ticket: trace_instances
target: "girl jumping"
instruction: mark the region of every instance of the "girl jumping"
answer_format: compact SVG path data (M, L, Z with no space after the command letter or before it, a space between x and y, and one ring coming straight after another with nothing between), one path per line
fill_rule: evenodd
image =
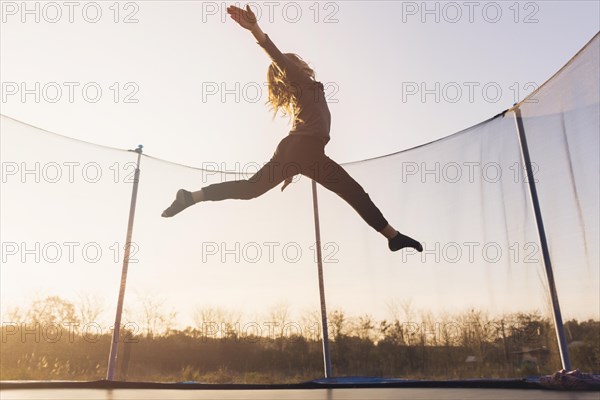
M339 196L352 206L365 221L369 225L388 239L388 246L391 251L396 251L409 246L422 253L422 245L417 241L399 232L390 225L362 187L339 165L325 154L324 149L329 140L331 117L326 100L322 83L315 80L315 73L298 55L290 53L282 54L259 26L255 15L247 5L246 10L230 5L227 10L231 18L244 28L250 31L272 61L267 72L269 101L276 115L279 110L293 118L293 126L290 132L278 145L270 161L248 180L231 181L209 185L194 193L180 188L172 205L162 213L162 217L171 217L193 204L204 201L218 201L228 199L250 199L258 197L283 182L282 191L291 183L294 176L298 174L305 175Z

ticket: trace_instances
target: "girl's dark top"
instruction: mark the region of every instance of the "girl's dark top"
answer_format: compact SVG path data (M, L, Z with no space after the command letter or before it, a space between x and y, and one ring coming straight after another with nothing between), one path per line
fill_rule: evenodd
M315 81L304 72L290 60L274 45L269 36L265 34L267 40L262 44L257 42L267 53L271 59L280 70L285 72L287 79L294 87L298 89L299 97L298 101L300 108L300 113L295 117L290 135L294 134L298 134L321 137L325 144L331 139L329 135L331 122L331 117L325 97L323 84L319 81Z

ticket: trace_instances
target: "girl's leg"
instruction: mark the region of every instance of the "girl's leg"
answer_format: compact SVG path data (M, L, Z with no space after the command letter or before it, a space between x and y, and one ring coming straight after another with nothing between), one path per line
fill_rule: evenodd
M399 232L390 225L362 187L338 164L323 153L319 159L313 164L312 168L308 168L306 175L310 177L329 190L333 191L353 207L365 221L374 229L387 238L390 250L396 251L406 247L410 247L414 248L418 251L422 251L422 245L417 241Z
M191 192L181 189L177 192L175 201L162 214L163 217L171 217L182 211L188 207L201 201L218 201L228 199L241 199L248 200L260 196L280 183L284 180L282 169L278 162L272 160L266 164L250 178L246 180L231 181L218 183L207 186L196 192Z
M303 173L329 190L335 193L352 206L365 221L369 225L378 232L387 231L388 222L359 183L350 176L341 166L324 154L323 154Z
M385 228L380 231L379 232L388 239L392 239L397 233L396 229L395 229L390 225L388 224Z
M260 196L275 187L285 179L281 163L277 160L273 159L266 164L250 178L246 180L223 182L206 186L199 191L193 193L194 201L219 201L229 199L234 199L249 200Z
M284 180L286 171L285 164L282 160L281 154L287 147L286 142L282 141L270 161L266 164L250 178L246 180L223 182L207 186L196 192L191 192L181 189L177 192L176 197L171 206L161 213L163 217L172 217L190 206L201 201L218 201L228 199L243 199L248 200L259 196L276 186Z

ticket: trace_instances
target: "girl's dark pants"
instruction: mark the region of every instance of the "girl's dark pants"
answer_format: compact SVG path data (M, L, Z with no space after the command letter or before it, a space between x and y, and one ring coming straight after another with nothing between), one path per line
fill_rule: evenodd
M283 182L286 178L290 178L298 174L305 175L338 195L353 207L364 220L376 231L381 231L389 224L361 186L338 164L327 156L324 151L325 144L320 137L298 134L292 134L285 137L279 144L271 160L249 179L225 182L210 185L202 189L206 200L216 201L228 199L250 199L258 197Z

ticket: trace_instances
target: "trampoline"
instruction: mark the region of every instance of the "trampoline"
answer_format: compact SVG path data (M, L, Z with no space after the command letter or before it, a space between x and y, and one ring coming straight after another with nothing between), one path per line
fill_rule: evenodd
M254 400L286 399L295 400L392 400L406 399L417 400L435 399L444 400L503 400L512 398L521 400L556 399L585 400L598 399L598 392L568 392L543 389L535 381L517 380L476 380L454 381L412 381L380 383L368 383L369 379L352 378L343 383L326 383L319 381L289 385L203 385L195 383L162 384L156 383L109 382L105 381L89 382L3 382L1 393L2 399L11 400L72 399L111 400L194 399L235 400L239 399Z
M328 399L548 399L599 400L599 375L592 376L590 385L577 387L557 382L551 389L542 378L562 367L569 371L582 365L598 374L598 360L590 356L598 344L593 337L570 339L563 328L578 317L582 305L599 303L599 193L598 189L600 33L595 35L564 67L525 100L470 128L418 147L370 159L343 164L359 182L369 182L369 191L394 220L415 228L418 237L436 230L424 253L382 254L380 241L334 194L316 190L314 182L298 181L282 194L274 191L249 204L230 203L193 208L187 216L166 224L158 215L175 189L193 182L212 183L252 175L247 171L210 170L176 164L150 156L141 146L134 150L115 149L70 139L7 116L1 115L3 172L3 240L2 292L6 298L17 298L22 290L48 286L72 295L76 286L87 293L109 293L111 315L117 310L116 323L98 324L92 311L80 318L81 329L58 324L51 311L39 307L37 317L49 317L41 330L28 328L23 321L3 322L3 376L11 376L0 383L1 399ZM193 317L195 328L174 329L153 293L164 293ZM310 376L292 384L203 383L204 374L221 369L246 383ZM306 320L288 318L287 309L272 309L267 320L258 320L255 307L265 310L281 298L292 299L296 308L307 307ZM152 293L139 304L156 314L142 326L126 311L130 293ZM203 307L215 299L240 307L255 318L245 321L217 307L192 310L191 297ZM417 318L409 300L394 309L391 318L382 311L399 292L425 311ZM355 336L344 333L344 310L324 307L326 302L356 312ZM28 262L32 242L38 243L42 261ZM122 237L128 204L130 209L126 243L114 242ZM412 379L346 377L342 375L405 376ZM222 223L223 218L245 222L234 230ZM71 310L59 296L47 297L64 310ZM391 171L402 171L398 180L379 179ZM213 227L209 233L197 230L197 222ZM597 320L571 324L588 329ZM460 315L448 316L447 310L469 310ZM153 382L164 372L166 383ZM35 372L51 378L36 381ZM120 277L119 296L112 296ZM65 381L81 375L89 380ZM565 318L561 317L556 286ZM255 380L243 381L249 371ZM320 375L328 378L305 382Z
M196 391L128 389L46 389L44 390L23 390L13 391L5 390L1 391L2 398L7 400L78 399L103 400L142 400L165 399L182 400L186 399L211 400L277 400L281 399L316 400L398 400L402 399L413 400L504 400L512 398L522 400L537 400L541 399L552 400L598 400L598 393L575 393L551 392L535 390L481 389L326 389L304 390L208 390Z

